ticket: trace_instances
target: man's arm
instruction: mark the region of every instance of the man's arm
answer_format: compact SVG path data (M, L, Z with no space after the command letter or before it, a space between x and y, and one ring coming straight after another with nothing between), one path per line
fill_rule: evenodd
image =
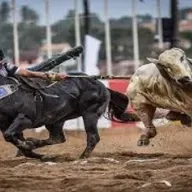
M41 72L31 71L26 69L18 68L15 74L18 75L25 77L34 78L51 79L49 80L57 81L67 78L67 75L63 74L53 73L47 73Z
M15 66L15 65L8 63L3 63L3 65L7 71L9 76L19 75L20 76L27 77L31 78L29 77L33 77L46 78L46 74L41 72L33 72L29 70Z
M33 71L31 71L27 69L21 68L9 63L5 63L4 66L11 77L12 76L17 75L30 78L36 78L49 79L54 81L58 81L66 78L68 76L64 74L52 73L48 73Z
M39 72L34 72L26 69L20 68L18 68L15 74L20 76L32 78L34 77L38 78L47 79L48 78L46 74L47 73Z

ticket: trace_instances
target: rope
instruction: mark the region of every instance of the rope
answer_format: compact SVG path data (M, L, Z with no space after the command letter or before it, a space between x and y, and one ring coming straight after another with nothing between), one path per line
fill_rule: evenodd
M125 79L129 80L131 77L132 76L112 76L108 75L104 76L98 75L89 76L81 75L67 75L68 78L86 78L101 79L118 79L116 80L120 79L118 80Z

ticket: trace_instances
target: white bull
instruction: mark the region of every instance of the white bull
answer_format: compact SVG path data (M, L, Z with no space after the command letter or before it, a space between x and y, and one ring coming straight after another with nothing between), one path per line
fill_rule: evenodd
M142 66L137 69L135 73L132 77L129 85L127 89L126 93L130 101L133 108L140 119L144 123L145 128L142 133L138 142L138 145L148 145L150 139L156 135L156 129L152 122L156 108L160 108L169 109L176 111L183 112L192 118L192 91L188 88L191 86L192 88L192 69L191 60L187 58L183 50L176 48L165 51L160 55L158 59L149 59L151 63Z

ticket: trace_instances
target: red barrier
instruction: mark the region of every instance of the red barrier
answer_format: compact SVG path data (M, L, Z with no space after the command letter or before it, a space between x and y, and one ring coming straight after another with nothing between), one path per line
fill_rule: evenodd
M129 80L109 80L109 88L115 91L122 92L120 93L125 93L128 85L129 84Z

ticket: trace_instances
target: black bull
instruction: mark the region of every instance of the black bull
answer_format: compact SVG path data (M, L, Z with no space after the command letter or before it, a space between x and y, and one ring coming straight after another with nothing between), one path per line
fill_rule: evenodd
M18 78L20 84L17 91L10 95L0 100L0 127L4 137L7 142L10 142L14 145L27 157L43 159L45 156L33 152L34 149L45 146L65 142L65 137L62 130L63 124L67 120L82 116L87 136L87 145L81 156L82 158L89 157L92 151L100 139L98 132L97 125L99 117L108 109L109 116L111 120L115 119L121 121L135 121L134 116L125 112L128 104L128 100L126 96L122 94L106 88L102 83L97 80L86 78L70 78L56 83L50 86L41 87L47 83L43 80L39 79L34 79ZM28 128L36 128L45 125L45 126L49 133L49 138L45 140L39 140L32 138L24 138L22 131ZM0 85L11 84L17 85L17 83L11 79L0 76ZM52 95L57 96L59 97L53 97Z

